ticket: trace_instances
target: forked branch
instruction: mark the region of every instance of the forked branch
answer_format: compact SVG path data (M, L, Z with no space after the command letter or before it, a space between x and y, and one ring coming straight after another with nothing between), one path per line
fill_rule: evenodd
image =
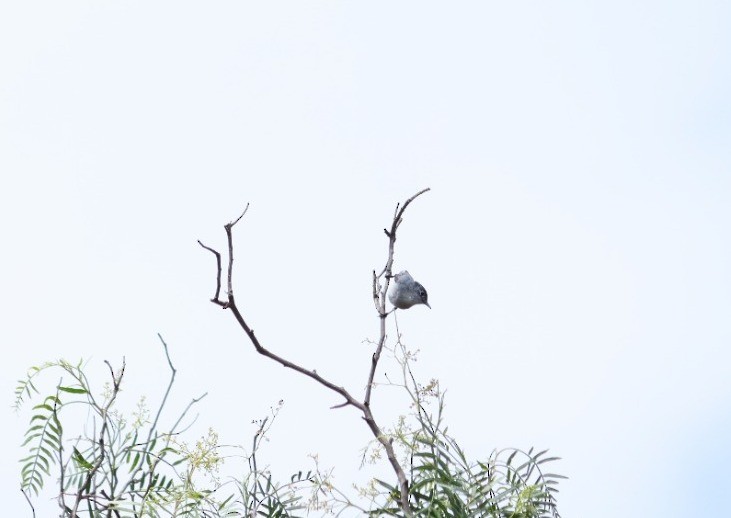
M375 270L373 273L373 294L374 302L380 318L380 334L376 349L372 357L371 367L369 373L364 402L365 406L370 406L371 395L375 374L382 350L386 340L386 334L385 319L389 313L386 310L386 297L392 275L392 267L393 263L397 230L403 220L403 216L404 212L411 202L421 195L429 191L430 187L420 191L405 201L403 205L397 204L390 230L384 229L385 234L389 239L388 252L386 264L380 274L376 275ZM383 283L379 282L382 278L386 278Z
M391 275L397 230L402 221L404 211L415 198L429 190L428 188L415 194L401 205L397 205L390 230L383 229L389 239L388 258L383 271L378 275L373 271L373 292L374 302L379 313L380 323L380 338L375 352L372 358L365 398L362 402L351 395L349 391L327 379L313 370L307 369L270 351L262 345L254 331L246 321L237 306L232 284L233 270L233 244L232 229L242 218L248 210L249 204L237 219L223 226L227 237L228 254L227 277L227 293L225 297L221 297L222 274L223 272L221 254L216 250L198 241L199 245L215 256L217 265L216 290L211 302L225 309L230 310L258 353L308 377L340 395L345 401L332 408L351 406L360 411L364 420L374 436L384 448L399 482L400 494L400 506L406 516L412 516L408 496L408 482L403 469L398 461L391 442L376 422L370 407L371 390L379 358L386 338L385 327L385 319L388 314L385 310L386 296ZM380 281L385 275L385 282L381 285Z

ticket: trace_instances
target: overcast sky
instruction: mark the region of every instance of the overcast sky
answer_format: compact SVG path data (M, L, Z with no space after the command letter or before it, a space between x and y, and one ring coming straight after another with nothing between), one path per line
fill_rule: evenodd
M408 346L421 351L415 369L419 379L439 378L446 391L449 429L475 460L503 446L548 448L563 459L552 469L571 478L560 485L560 509L564 517L711 516L728 507L731 417L731 3L719 2L154 2L119 2L5 2L0 8L0 186L2 394L10 407L16 382L30 366L57 358L88 359L94 381L104 382L104 361L128 363L124 406L146 393L151 405L161 398L169 372L155 333L165 336L179 374L167 422L193 397L207 391L192 437L213 426L224 442L249 444L257 420L282 398L285 402L266 448L266 460L285 480L316 452L343 485L390 471L358 471L360 450L371 437L353 409L331 410L338 397L255 354L229 314L209 303L214 288L213 259L195 244L223 245L223 226L251 202L249 213L236 229L236 290L240 307L266 346L362 394L378 323L371 301L370 272L383 266L387 244L383 232L397 203L424 187L433 189L410 208L400 231L395 269L406 269L429 290L430 304L401 313L398 324ZM0 435L5 516L31 516L18 488L22 437L29 413L16 417L8 407ZM374 412L386 422L405 410L386 387L374 391ZM54 514L50 491L36 502L41 517Z

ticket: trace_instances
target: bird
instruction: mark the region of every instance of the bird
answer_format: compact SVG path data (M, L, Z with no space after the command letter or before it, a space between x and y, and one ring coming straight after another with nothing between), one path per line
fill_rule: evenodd
M428 296L426 290L419 282L415 281L408 271L404 270L393 276L393 283L389 291L388 298L395 308L403 309L407 309L415 305L423 304L432 309L428 302Z

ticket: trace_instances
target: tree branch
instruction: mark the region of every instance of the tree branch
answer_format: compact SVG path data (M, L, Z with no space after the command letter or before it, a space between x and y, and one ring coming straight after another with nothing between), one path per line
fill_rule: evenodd
M238 219L223 226L227 234L228 257L228 286L226 300L221 300L219 290L211 302L231 311L239 325L243 329L258 353L279 363L284 367L289 368L313 379L319 383L342 396L346 401L341 406L351 405L363 411L363 404L353 397L346 389L331 382L320 375L314 370L309 370L274 353L265 348L260 342L252 329L245 320L237 306L232 285L233 245L232 229L241 219L248 209L249 204ZM215 255L217 262L217 287L221 284L222 269L220 265L220 253L198 241L201 246Z
M216 279L217 281L216 290L214 296L211 300L211 302L218 303L220 295L221 283L221 274L222 270L221 261L221 257L220 253L213 249L204 245L199 239L198 241L199 245L205 249L208 250L215 255L217 262L217 269L218 271Z
M222 272L221 254L214 249L205 245L199 240L199 245L213 254L217 261L216 292L211 302L231 311L238 324L243 330L258 353L310 378L341 396L346 401L331 408L338 408L352 406L360 411L364 420L374 436L383 446L399 481L400 493L400 506L406 516L412 516L408 496L408 481L402 468L397 459L391 442L378 425L370 408L371 390L379 358L386 338L385 327L385 319L388 314L385 310L386 296L390 279L397 230L402 221L403 212L414 199L429 190L428 188L417 193L406 201L402 206L397 205L390 231L384 230L389 238L388 258L383 271L378 275L373 271L373 296L381 321L380 326L381 334L376 351L373 355L365 399L361 402L351 395L349 391L320 375L314 370L307 369L270 351L263 346L237 307L232 284L233 270L233 244L232 229L242 219L249 207L248 203L242 214L234 221L224 225L227 238L228 255L227 276L227 294L225 301L221 299L220 291L222 280ZM385 275L385 283L381 287L379 279Z
M386 298L392 274L392 270L397 230L401 223L403 214L408 205L419 196L429 191L430 187L420 191L405 201L403 205L399 207L398 203L396 207L390 231L384 229L385 234L388 236L389 240L387 261L384 268L378 276L373 271L373 296L380 319L380 336L376 350L373 355L368 380L364 402L364 406L370 406L372 388L377 366L386 338L386 334L385 319L388 314L386 311ZM380 278L385 276L385 282L381 285Z
M404 211L417 197L429 191L430 187L420 191L405 201L403 205L396 205L390 231L383 229L389 240L387 260L382 272L378 276L373 271L373 295L380 321L380 334L376 349L372 357L364 401L364 405L372 419L370 407L373 385L378 363L387 337L386 332L386 318L389 313L386 310L386 298L391 278L397 230L403 220ZM387 456L395 471L399 481L401 505L402 510L409 515L410 509L408 498L408 481L402 468L398 462L390 441L383 440L377 435L376 436L386 450ZM381 277L385 277L384 283L380 284ZM376 429L371 427L373 433L377 434Z

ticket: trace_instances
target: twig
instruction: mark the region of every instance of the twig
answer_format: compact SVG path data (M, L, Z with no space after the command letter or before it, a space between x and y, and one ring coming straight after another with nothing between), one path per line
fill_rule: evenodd
M69 509L65 501L65 477L66 465L63 459L63 449L60 435L59 437L59 447L57 451L59 466L59 484L60 488L59 501L59 505L64 511ZM53 412L53 417L57 427L59 424L58 415L58 390L57 393L57 397L54 401ZM62 433L62 428L59 426L59 432ZM59 381L59 387L63 381Z
M227 234L228 242L228 255L229 253L228 269L227 284L229 300L233 298L232 278L233 256L232 228L241 220L248 210L250 204L248 203L240 216L236 220L224 226Z
M218 273L216 278L217 282L215 294L211 301L215 303L219 300L221 285L221 274L222 268L221 261L221 257L220 253L213 249L204 245L199 239L198 241L199 245L213 253L215 255L217 262L217 267Z
M189 424L184 428L176 431L178 426L186 415L189 409L195 404L199 402L208 395L207 391L197 398L193 398L189 403L172 428L170 433L166 435L172 438L172 437L177 435L181 435L191 428L198 418L200 414L197 414Z
M408 205L423 193L428 192L431 188L427 188L420 191L404 202L402 206L397 205L395 211L390 231L383 229L389 239L388 254L386 263L381 273L377 276L373 272L373 292L374 298L378 300L376 308L379 314L380 320L380 335L377 347L372 357L371 367L369 373L364 402L365 406L370 406L371 395L375 374L382 350L387 336L386 334L385 319L388 314L386 311L386 297L392 275L392 269L397 230L401 223L403 214ZM385 275L385 281L383 285L380 284L379 279Z
M384 228L384 232L389 238L389 248L388 259L383 271L378 275L379 279L385 272L387 280L390 279L391 268L393 263L394 248L396 239L396 232L402 221L402 217L405 210L417 197L431 190L429 188L425 188L406 200L403 205L397 204L394 215L394 217L390 231Z
M34 507L29 497L25 491L21 488L21 491L25 498L32 511L32 514L33 518L36 516Z
M217 263L216 288L215 295L211 302L231 311L238 324L243 330L258 353L310 378L340 395L346 401L331 408L339 408L352 405L361 412L364 420L374 436L384 448L388 458L398 478L400 490L400 505L406 517L412 515L408 498L408 481L402 468L397 459L391 442L378 425L370 408L370 395L377 364L386 338L385 329L385 319L388 314L385 310L385 303L391 272L397 230L402 221L403 212L415 198L429 190L428 188L417 193L406 201L402 206L397 205L390 231L383 229L389 238L388 259L383 271L377 276L374 270L373 277L374 286L373 295L381 321L381 336L376 351L373 356L365 398L363 402L356 399L344 387L336 385L313 370L307 369L268 350L260 342L254 331L247 323L237 306L232 285L233 249L232 229L247 212L249 205L237 219L223 226L227 237L228 256L227 279L227 295L225 301L220 298L220 290L222 273L221 254L214 249L205 245L199 240L200 246L215 255ZM384 285L380 286L379 280L385 273L386 277Z
M253 509L250 509L252 515L256 515L255 510L259 506L259 502L257 502L257 488L261 490L262 496L263 498L266 492L260 482L256 456L258 448L264 435L269 429L265 427L269 421L269 416L263 419L257 431L254 435L252 441L252 452L249 458L249 465L254 478L252 484L251 497Z
M153 432L157 427L158 422L174 382L177 371L174 367L172 363L167 345L160 333L157 334L164 348L167 361L171 371L171 376L166 391L160 404L154 420L149 432L147 440L148 444L151 439Z

